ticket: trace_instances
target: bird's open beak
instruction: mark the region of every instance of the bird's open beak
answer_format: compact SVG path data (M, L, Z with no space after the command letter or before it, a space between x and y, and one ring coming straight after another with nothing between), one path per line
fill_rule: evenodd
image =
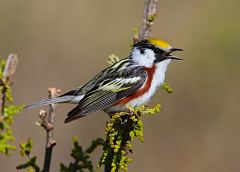
M170 59L179 60L183 60L183 59L176 56L170 54L176 51L185 51L183 49L177 48L173 48L169 51L170 52L166 54L167 58Z

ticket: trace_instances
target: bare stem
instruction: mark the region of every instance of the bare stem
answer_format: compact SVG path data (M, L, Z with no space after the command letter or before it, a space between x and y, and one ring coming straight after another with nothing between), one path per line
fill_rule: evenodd
M50 104L49 107L49 112L47 113L46 111L42 110L41 110L39 115L41 119L42 120L41 125L46 131L46 141L45 156L44 161L43 172L49 172L50 170L50 168L52 153L53 148L56 144L56 142L53 137L54 135L54 128L55 114L56 116L55 110L55 106L54 104ZM49 88L49 98L54 98L58 96L60 92L60 90L55 88Z
M134 43L136 43L144 39L145 38L149 37L151 31L151 27L153 24L153 22L155 18L156 14L156 10L157 2L159 0L145 0L144 12L143 23L138 34L139 35L136 35L133 39Z

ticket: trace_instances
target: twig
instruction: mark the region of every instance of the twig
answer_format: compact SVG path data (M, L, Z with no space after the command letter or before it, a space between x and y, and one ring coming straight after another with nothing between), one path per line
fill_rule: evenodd
M8 58L5 65L2 78L0 81L1 92L0 105L0 116L1 118L4 114L4 109L6 97L6 94L8 86L10 86L12 83L13 76L15 72L17 67L18 61L17 55L13 53L11 53L8 57Z
M151 31L151 27L155 18L156 14L156 10L157 2L159 0L145 0L144 12L143 23L137 36L136 34L133 39L133 42L136 43L142 40L147 37L149 37Z
M54 130L55 112L55 106L54 104L50 104L49 107L49 113L43 110L40 111L39 115L41 119L41 125L46 131L46 141L45 156L44 161L43 172L49 172L50 170L50 168L52 153L53 148L56 144L56 142L53 137L54 135L53 128ZM58 96L60 92L60 89L53 88L49 88L49 98L54 98Z
M155 18L156 14L156 10L157 2L159 0L145 0L144 11L143 23L138 34L135 34L133 38L133 42L136 43L142 40L147 37L149 37L151 31L151 27ZM132 127L136 124L131 121L129 116L127 116L127 119L125 119L127 122L123 124L121 124L119 130L123 131L122 138L123 136L122 141L120 147L120 153L122 149L123 150L126 151L126 144L130 137L129 132L134 129ZM104 165L104 172L108 172L112 171L112 163L114 160L113 156L115 153L113 149L111 149L110 152L109 162ZM108 141L109 140L106 140L106 144ZM118 169L114 170L117 171L118 171ZM130 152L133 150L129 150Z

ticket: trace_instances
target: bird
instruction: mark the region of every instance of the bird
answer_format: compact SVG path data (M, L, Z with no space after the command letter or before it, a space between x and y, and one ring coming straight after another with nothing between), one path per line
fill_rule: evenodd
M103 70L84 85L63 94L55 98L43 100L27 106L23 109L28 109L40 107L46 105L58 103L68 103L77 104L77 106L68 113L64 122L67 123L97 111L102 110L108 114L112 114L118 112L127 111L129 106L134 107L147 104L158 89L164 82L166 73L168 66L172 60L181 60L183 59L171 54L174 52L184 50L179 48L174 48L167 42L161 39L155 38L142 40L134 44L131 49L130 54L128 57L121 60Z

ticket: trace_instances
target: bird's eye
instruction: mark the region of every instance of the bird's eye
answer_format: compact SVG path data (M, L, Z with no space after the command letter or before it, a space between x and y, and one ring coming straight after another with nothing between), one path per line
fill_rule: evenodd
M145 49L141 48L143 49L140 49L140 53L143 54L145 53Z

